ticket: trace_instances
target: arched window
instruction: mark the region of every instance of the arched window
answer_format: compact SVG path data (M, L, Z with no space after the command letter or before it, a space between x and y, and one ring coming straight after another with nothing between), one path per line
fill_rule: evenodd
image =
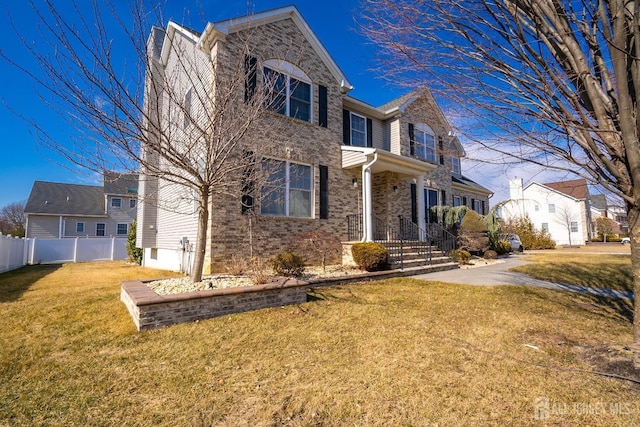
M415 153L417 157L429 161L436 162L436 141L435 134L431 128L428 125L421 123L414 126Z
M312 120L312 100L311 79L299 68L292 64L285 61L272 59L263 62L263 81L268 98L268 107L272 110L284 115L309 122Z

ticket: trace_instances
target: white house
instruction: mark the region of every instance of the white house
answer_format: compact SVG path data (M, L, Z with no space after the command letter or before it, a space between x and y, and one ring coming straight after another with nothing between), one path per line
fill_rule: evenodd
M543 184L532 182L523 187L522 179L510 180L510 198L502 208L502 218L507 221L527 214L536 229L546 229L558 245L581 245L590 239L591 233L589 225L591 224L591 214L589 204L589 194L585 179L581 179Z

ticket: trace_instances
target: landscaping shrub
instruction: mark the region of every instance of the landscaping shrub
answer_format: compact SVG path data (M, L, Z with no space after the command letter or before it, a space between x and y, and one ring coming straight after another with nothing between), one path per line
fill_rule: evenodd
M496 245L495 250L498 255L502 255L510 252L512 248L510 242L503 240L499 240Z
M291 277L299 277L303 275L305 268L304 258L292 252L284 252L275 256L270 260L270 264L275 273L280 276Z
M521 241L524 250L551 249L555 249L556 243L546 230L536 230L528 216L526 215L519 218L516 218L504 225L503 230L506 233L517 234Z
M235 255L233 255L230 260L229 259L224 269L231 275L234 276L239 276L243 274L247 269L247 265L246 261L242 258Z
M143 255L143 249L136 247L136 221L133 221L130 227L129 232L127 238L127 242L126 247L130 262L134 262L140 266L142 261Z
M253 284L256 285L264 284L269 282L270 278L267 272L266 264L264 259L259 257L254 257L250 260L252 271L253 269L253 274L251 278Z
M388 253L386 248L381 244L373 242L363 242L361 243L356 243L352 245L352 254L354 262L358 265L358 267L367 271L378 271L388 269Z
M495 259L498 257L498 253L496 251L492 250L488 250L484 252L483 257L488 260Z
M471 253L476 253L480 254L489 249L489 239L487 235L487 225L483 217L474 211L469 210L465 215L461 223L458 235L458 239L459 247L466 250Z
M462 265L468 264L469 261L471 257L471 254L467 251L463 249L454 249L456 250L452 250L449 254L449 257L456 261L457 262Z

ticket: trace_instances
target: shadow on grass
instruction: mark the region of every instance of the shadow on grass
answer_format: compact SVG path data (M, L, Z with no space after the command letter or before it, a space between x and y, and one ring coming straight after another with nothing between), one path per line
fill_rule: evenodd
M4 273L0 274L0 303L11 302L18 300L35 282L60 268L61 265L48 264L46 265L39 265L27 266Z
M584 264L575 262L559 263L535 263L513 268L511 271L523 273L541 280L572 284L594 288L611 289L630 292L633 292L633 278L630 267L626 265L606 263L594 263Z
M553 293L539 292L533 288L523 288L527 294L574 310L577 308L587 310L606 319L613 319L633 324L633 315L634 305L633 300L624 298L612 298L588 294L563 291L558 291L569 297L552 298Z

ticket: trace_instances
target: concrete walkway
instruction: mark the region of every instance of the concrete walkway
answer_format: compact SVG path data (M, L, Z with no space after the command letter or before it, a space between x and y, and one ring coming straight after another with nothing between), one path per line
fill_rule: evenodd
M631 292L581 286L569 284L552 282L536 279L524 274L508 271L509 269L527 263L525 255L507 257L503 262L472 268L462 268L453 270L410 276L411 278L432 281L437 281L451 283L477 285L509 285L532 286L550 289L582 293L611 298L622 298L633 299L633 293Z

